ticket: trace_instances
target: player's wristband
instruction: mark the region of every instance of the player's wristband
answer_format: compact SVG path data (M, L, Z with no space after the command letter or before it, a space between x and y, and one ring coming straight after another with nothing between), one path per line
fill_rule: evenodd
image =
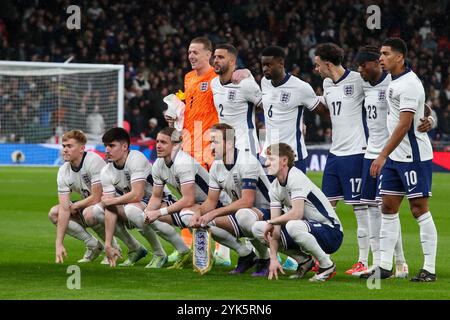
M265 221L269 224L272 224L273 226L273 222L270 220Z
M160 208L160 212L161 216L168 215L169 213L167 207L162 207L164 208Z
M429 117L428 115L428 120L432 122L433 124L433 126L436 122L434 118L433 116L432 118L431 114Z

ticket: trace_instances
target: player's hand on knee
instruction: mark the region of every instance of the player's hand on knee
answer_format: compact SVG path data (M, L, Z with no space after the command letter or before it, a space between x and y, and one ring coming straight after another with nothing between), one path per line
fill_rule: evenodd
M267 224L264 233L264 239L269 243L273 236L274 227L271 223Z
M210 221L212 220L210 216L211 215L206 214L204 215L199 218L199 222L200 226L201 227L203 228L207 226Z
M152 223L156 220L161 216L161 214L159 210L150 210L145 212L145 218L144 223L148 224Z
M201 218L200 214L196 213L194 213L190 221L189 227L190 226L192 228L199 228L200 226L200 216Z
M269 270L268 279L271 280L274 278L277 280L278 280L278 271L282 273L283 274L285 274L281 265L278 260L279 259L271 259L269 267Z
M56 245L56 249L55 253L56 257L55 263L62 263L65 261L63 260L66 256L67 258L67 253L65 248L61 243L60 245Z

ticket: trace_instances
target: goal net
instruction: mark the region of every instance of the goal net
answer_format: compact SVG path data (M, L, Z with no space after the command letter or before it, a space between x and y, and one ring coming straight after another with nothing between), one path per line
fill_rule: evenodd
M111 127L123 125L123 112L124 68L120 65L80 64L25 62L0 61L0 164L27 164L58 165L61 136L66 130L77 129L83 130L87 136L89 145L101 144L101 138L104 132Z

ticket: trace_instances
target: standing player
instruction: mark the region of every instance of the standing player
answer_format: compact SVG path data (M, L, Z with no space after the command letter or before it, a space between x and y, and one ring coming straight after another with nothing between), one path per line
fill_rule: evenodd
M103 250L103 244L89 233L86 230L87 225L84 218L84 209L100 201L102 190L100 179L100 171L106 164L100 156L92 152L85 152L86 137L84 133L78 130L72 130L65 133L62 138L63 156L65 163L59 168L57 179L59 204L51 208L49 215L49 219L57 226L56 245L56 263L62 263L64 258L67 254L63 244L64 237L66 233L79 240L84 242L87 248L83 258L78 261L80 263L93 261ZM73 192L79 193L83 199L74 203L71 202L70 195ZM104 230L99 224L98 226L92 226L102 239L103 238Z
M188 226L193 212L190 208L197 204L201 204L206 198L208 190L207 182L209 178L208 173L200 164L188 154L181 150L181 138L179 132L174 128L168 127L163 129L158 133L156 145L158 158L155 162L152 169L153 183L153 192L148 205L145 211L146 219L146 223L152 224L156 230L162 231L168 228L175 229L171 226L174 225L182 229ZM177 260L171 268L181 269L187 264L192 261L192 252L183 242L180 237L180 241L171 241L179 254ZM177 201L167 206L162 205L164 188L166 185L170 191L174 190L182 196Z
M214 105L213 96L211 88L211 80L217 77L213 67L210 65L210 61L212 53L212 43L207 37L197 37L192 40L188 49L188 58L192 68L190 72L185 75L184 83L185 103L185 108L183 130L183 150L189 154L208 171L214 159L211 154L209 143L206 132L213 124L218 123L218 115ZM217 264L230 265L229 249L221 245L216 251L214 258ZM192 240L190 235L188 229L183 229L182 233L186 243L189 245ZM177 259L177 253L175 252L169 256L169 261ZM177 120L165 117L171 127L174 120Z
M389 38L382 44L380 62L383 69L391 73L392 79L386 92L389 108L387 123L389 134L389 138L380 154L373 162L370 169L371 176L375 177L382 173L380 192L382 196L382 219L380 237L381 262L379 267L370 274L360 276L366 279L376 272L381 279L390 278L392 274L392 258L400 227L398 213L402 199L406 195L410 204L410 208L420 227L420 235L424 257L424 264L417 276L410 280L416 282L430 282L436 280L435 264L437 247L437 231L428 204L428 199L431 195L432 167L432 147L427 134L420 132L416 129L424 112L425 93L421 81L411 69L405 66L405 59L407 52L406 42L398 38Z
M370 174L370 167L373 161L380 153L389 137L389 132L386 125L388 112L388 106L385 93L391 80L391 75L383 71L379 62L380 53L378 47L366 46L361 48L355 60L358 65L358 70L364 82L363 87L365 98L364 104L369 135L367 149L364 157L362 179L362 190L361 201L368 204L369 208L369 223L370 241L373 257L373 267L379 266L380 262L380 253L379 249L381 220L381 216L379 198L378 194L379 178L373 178ZM408 266L405 261L402 244L401 227L399 227L399 238L395 247L395 255L396 269L395 276L398 278L406 278L408 275ZM422 124L418 127L418 131L425 132L431 129L432 125L430 118L421 118ZM426 105L425 112L426 116L431 114L431 109Z
M244 273L256 263L256 271L251 275L256 276L267 276L269 259L267 247L263 246L259 241L253 238L252 229L253 224L257 221L269 218L269 181L263 168L258 159L249 152L244 150L237 150L235 137L236 131L228 124L222 123L214 125L211 129L210 134L212 151L216 159L210 171L208 196L205 202L196 210L191 222L191 227L200 227L205 226L212 222L210 226L213 237L218 241L226 241L225 245L236 250L239 256L237 267L229 273L234 274ZM254 261L256 257L251 249L236 240L241 237L248 237L258 255L258 261ZM233 200L229 205L223 206L218 205L222 189Z
M295 151L295 166L306 173L306 165L304 161L307 156L307 152L302 132L303 120L303 110L305 107L309 110L322 114L326 112L324 107L309 84L290 74L286 73L284 65L285 55L283 48L275 46L266 47L262 52L261 63L264 76L261 81L262 95L262 100L264 111L266 130L266 137L263 152L269 146L274 143L285 142Z
M144 219L143 211L151 194L151 165L148 160L141 152L129 149L130 145L130 136L125 129L117 127L109 130L103 135L102 140L106 149L106 155L110 163L101 171L101 180L103 188L103 195L100 203L94 207L94 211L105 211L105 248L110 264L113 268L120 253L110 245L114 233L118 231L126 235L125 242L129 249L128 259L119 266L131 266L147 255L147 250L123 227L125 223L134 224L151 245L153 252L153 257L147 268L160 268L167 261L167 256L155 232L143 223Z
M379 179L375 179L370 176L370 167L372 162L380 153L389 136L389 133L386 126L387 121L388 109L385 93L388 86L391 80L391 75L383 71L379 63L379 49L375 47L365 46L359 50L358 54L355 60L358 65L358 70L363 80L363 88L365 96L364 104L368 134L367 148L364 157L363 164L361 194L361 202L368 204L369 220L370 244L372 251L373 259L372 268L379 266L380 263L379 238L381 223L381 214L377 198ZM399 229L398 240L395 247L396 277L405 279L408 275L408 266L405 260L402 244L401 230ZM358 271L352 275L359 276Z
M214 54L214 70L220 76L215 78L211 81L211 85L215 106L221 123L229 124L236 132L236 147L240 150L249 150L255 157L259 154L260 148L255 127L255 111L256 107L261 101L261 90L253 77L249 77L236 84L231 82L232 75L236 67L236 61L238 52L236 48L229 44L220 44L216 46Z
M352 205L357 221L357 233L359 252L358 262L354 264L352 268L346 271L347 274L359 273L368 270L368 257L370 248L369 237L368 206L360 202L361 190L363 157L367 146L365 125L363 121L363 107L364 95L361 78L359 73L348 70L342 66L343 50L333 43L325 43L316 46L315 57L316 71L323 77L324 98L329 109L332 125L332 143L323 176L322 189L335 209L338 201L343 199L346 204Z
M328 200L319 188L300 170L294 166L295 153L289 145L284 143L271 145L266 151L268 156L267 162L269 174L276 176L270 188L270 202L271 220L256 222L253 227L254 236L270 245L270 258L269 279L278 278L278 271L284 272L277 258L277 253L281 244L285 250L296 250L299 258L297 273L293 278L301 278L314 266L313 257L319 262L319 270L309 281L326 281L336 274L336 266L328 255L337 251L342 243L343 237L342 227L339 219Z

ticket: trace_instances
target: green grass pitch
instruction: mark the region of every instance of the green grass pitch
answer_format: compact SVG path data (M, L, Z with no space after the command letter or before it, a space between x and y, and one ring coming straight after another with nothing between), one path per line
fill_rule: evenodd
M68 277L67 268L78 260L84 252L83 244L67 236L64 244L69 254L63 265L54 264L54 245L56 230L47 217L48 209L57 202L56 185L56 168L42 168L0 167L0 299L221 299L364 299L450 299L450 220L449 216L450 174L433 174L433 196L429 204L438 230L437 283L415 283L402 279L393 279L382 281L380 289L369 290L365 281L345 275L344 271L354 263L357 257L356 221L350 207L340 203L337 210L344 227L344 243L333 258L337 265L337 276L325 283L311 283L307 280L291 280L283 276L277 281L251 278L250 273L238 276L227 275L231 267L215 267L208 274L201 276L189 269L173 271L164 269L156 270L143 269L150 255L131 268L111 268L99 264L100 258L93 263L81 265L81 290L69 290L66 285ZM422 265L422 256L418 225L409 212L406 200L400 210L405 254L410 270L410 276L415 275ZM321 173L308 173L319 186L321 181ZM137 238L148 247L148 243L133 229ZM168 253L172 250L165 242ZM234 253L232 257L234 263L237 257Z

